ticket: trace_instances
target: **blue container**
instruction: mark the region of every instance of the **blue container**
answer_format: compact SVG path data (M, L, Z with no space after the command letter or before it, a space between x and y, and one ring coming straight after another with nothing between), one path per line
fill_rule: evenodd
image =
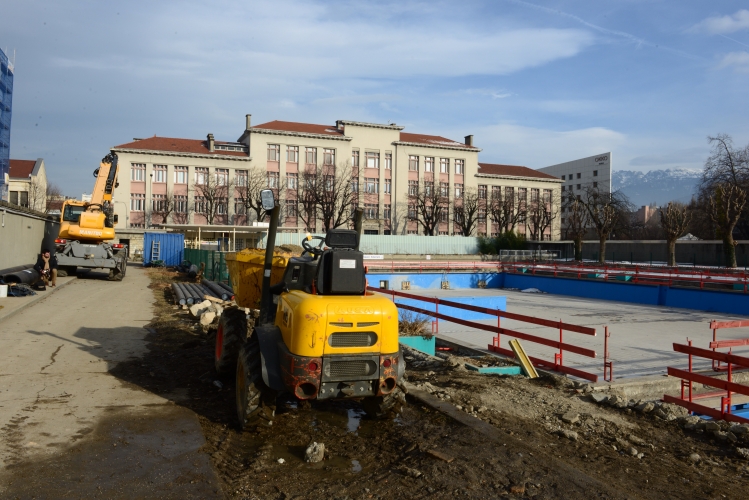
M143 260L144 265L151 265L155 259L163 262L165 266L177 266L182 262L184 250L184 235L180 233L152 232L146 232L144 235ZM158 246L158 255L153 254Z
M400 343L417 350L433 356L435 355L435 337L427 338L420 336L410 336L404 337L402 336L398 338Z

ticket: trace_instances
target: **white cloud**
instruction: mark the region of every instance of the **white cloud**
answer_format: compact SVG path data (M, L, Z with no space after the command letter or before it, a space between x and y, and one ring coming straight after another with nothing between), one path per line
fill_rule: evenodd
M607 151L615 151L627 141L626 135L616 131L601 127L595 127L565 131L536 128L507 123L494 125L482 128L476 132L476 143L482 150L481 157L482 161L523 165L532 168L539 168Z
M718 16L707 18L688 29L687 31L693 33L705 33L713 35L719 35L732 33L749 28L749 10L740 10L732 15Z
M719 69L730 67L732 67L735 71L743 73L749 73L749 52L743 51L745 52L732 52L723 56L718 66Z

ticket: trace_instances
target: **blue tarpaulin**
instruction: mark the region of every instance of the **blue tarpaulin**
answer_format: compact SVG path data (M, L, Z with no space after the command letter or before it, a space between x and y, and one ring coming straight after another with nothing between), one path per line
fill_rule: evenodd
M182 262L184 249L184 235L180 233L175 233L145 232L144 237L143 260L144 265L150 265L156 260L162 261L165 266L177 266ZM154 253L158 251L158 256Z

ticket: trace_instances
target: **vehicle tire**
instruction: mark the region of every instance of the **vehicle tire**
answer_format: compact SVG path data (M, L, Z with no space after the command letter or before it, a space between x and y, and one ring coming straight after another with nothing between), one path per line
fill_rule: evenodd
M111 281L122 281L125 275L126 271L126 267L127 261L125 257L119 259L120 261L115 268L111 270L108 279Z
M60 266L58 269L57 276L59 277L74 276L76 273L76 269L78 269L74 266Z
M247 322L245 312L239 309L225 309L220 317L215 340L214 360L216 372L220 374L224 374L231 373L236 366L238 355L241 348L247 336Z
M262 378L260 347L256 336L254 332L239 350L236 374L236 406L239 428L244 430L252 426L263 425L271 425L275 412L275 402L276 396L275 392L266 386Z
M396 387L394 391L387 395L383 396L377 396L364 398L362 402L362 406L367 416L373 419L384 419L389 415L397 413L398 408L403 400L403 395L399 388Z

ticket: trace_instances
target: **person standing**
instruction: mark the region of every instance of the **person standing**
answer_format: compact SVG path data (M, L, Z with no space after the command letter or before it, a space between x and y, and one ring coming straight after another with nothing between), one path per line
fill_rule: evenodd
M36 265L33 267L38 271L46 286L56 287L56 282L58 267L58 263L56 257L52 255L48 249L43 249L41 254L39 256Z

